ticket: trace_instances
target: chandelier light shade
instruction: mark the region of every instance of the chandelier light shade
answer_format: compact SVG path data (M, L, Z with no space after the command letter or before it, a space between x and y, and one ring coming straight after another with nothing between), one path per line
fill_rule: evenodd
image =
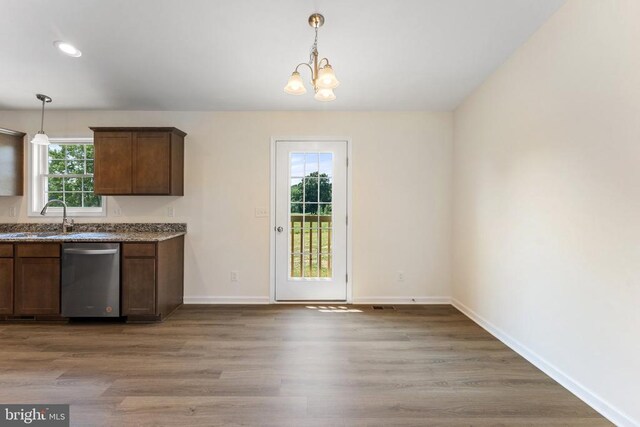
M37 94L36 98L42 102L41 123L41 129L36 133L34 137L31 141L32 144L41 145L50 145L49 139L43 129L45 103L51 103L52 99L49 96L41 94Z
M285 92L292 95L301 95L306 93L307 91L304 85L303 79L298 71L294 71L289 79L287 84L284 89Z
M323 58L319 60L319 56L317 48L318 36L318 28L324 24L325 19L322 14L315 13L310 16L308 20L310 26L315 29L315 39L311 49L310 58L308 63L302 63L298 64L289 79L287 85L283 88L287 94L296 95L301 95L307 92L302 78L298 70L299 67L304 66L308 67L311 73L311 81L315 94L314 98L319 101L334 101L336 97L333 91L339 84L334 71L327 58Z
M331 66L327 64L327 65L319 70L318 75L317 84L318 88L323 89L333 89L337 87L339 83Z
M328 88L321 88L323 89L318 89L314 97L316 100L325 102L330 101L332 101L336 99L336 97L332 89Z

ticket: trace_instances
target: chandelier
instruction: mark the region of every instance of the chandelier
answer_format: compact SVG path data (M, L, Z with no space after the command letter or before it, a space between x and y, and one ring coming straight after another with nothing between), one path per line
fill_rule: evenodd
M309 62L302 63L298 64L289 79L287 84L284 89L286 93L294 95L301 95L307 92L302 78L297 69L301 66L307 66L311 72L311 82L315 92L314 98L319 101L332 101L336 99L333 89L337 87L339 83L331 66L327 58L318 59L318 52L317 48L318 36L318 28L324 24L324 16L318 13L314 13L308 19L309 25L315 29L315 39L311 49Z

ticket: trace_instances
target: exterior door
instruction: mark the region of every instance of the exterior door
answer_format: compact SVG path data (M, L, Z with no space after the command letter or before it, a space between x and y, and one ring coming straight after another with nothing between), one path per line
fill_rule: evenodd
M275 190L275 293L275 301L346 301L347 297L347 141L276 141L275 168L276 177Z

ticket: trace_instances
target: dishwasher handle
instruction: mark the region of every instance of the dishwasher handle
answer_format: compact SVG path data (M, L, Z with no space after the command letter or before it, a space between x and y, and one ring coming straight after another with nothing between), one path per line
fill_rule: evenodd
M85 249L69 248L64 249L64 253L68 254L77 255L108 255L117 254L118 250L119 249Z

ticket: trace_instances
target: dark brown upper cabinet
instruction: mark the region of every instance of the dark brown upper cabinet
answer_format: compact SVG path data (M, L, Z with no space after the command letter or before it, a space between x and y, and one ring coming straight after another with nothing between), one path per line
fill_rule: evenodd
M19 196L23 195L23 184L24 174L23 170L24 156L24 138L26 134L21 132L0 128L0 196Z
M184 195L183 177L184 173L184 139L186 133L176 128L170 127L155 128L147 127L90 127L94 132L95 162L94 171L94 192L99 195L163 195L180 196Z

